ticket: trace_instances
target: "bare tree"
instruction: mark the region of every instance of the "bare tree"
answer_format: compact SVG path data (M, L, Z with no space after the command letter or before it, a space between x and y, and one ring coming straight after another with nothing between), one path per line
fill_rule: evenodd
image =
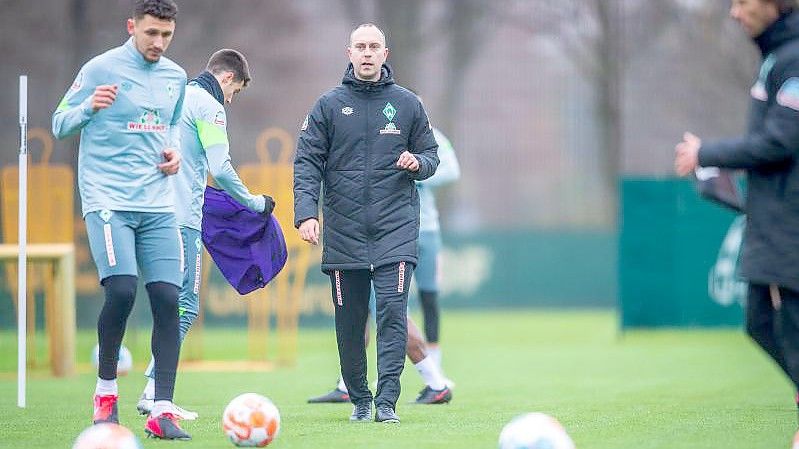
M673 1L611 0L563 0L556 2L541 0L509 0L499 14L505 22L528 32L532 36L548 36L558 44L586 81L590 83L595 94L595 116L600 134L601 170L605 201L608 206L608 222L614 222L617 215L617 180L620 172L623 128L622 117L622 91L625 63L638 52L646 51L675 16L679 8Z

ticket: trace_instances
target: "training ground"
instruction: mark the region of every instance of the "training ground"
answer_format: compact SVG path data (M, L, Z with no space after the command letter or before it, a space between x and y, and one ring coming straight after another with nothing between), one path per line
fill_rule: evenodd
M451 405L417 406L408 404L423 385L411 364L406 365L398 413L403 421L400 425L350 424L348 405L306 405L306 399L333 388L338 367L334 335L331 329L301 329L297 366L265 372L180 372L177 380L176 403L201 414L199 420L183 424L195 440L171 443L142 439L144 447L232 448L221 432L221 412L229 400L242 392L256 392L271 397L282 413L282 429L272 448L342 448L443 449L496 448L500 428L515 415L536 410L558 417L581 449L727 449L788 448L798 421L791 388L775 366L738 329L703 331L642 331L619 333L613 312L551 312L535 311L445 312L443 316L444 365L448 375L457 383ZM11 332L0 333L0 448L69 448L77 435L91 421L94 375L86 365L74 379L54 380L43 369L30 374L27 410L16 408L16 336ZM206 329L203 343L206 353L213 358L244 358L246 332ZM144 419L135 413L135 404L144 380L135 372L120 379L120 421L142 438ZM132 349L138 372L146 365L147 331L138 331L124 342ZM87 363L94 343L94 332L80 332L78 339L79 362ZM370 348L370 380L374 378L374 344Z

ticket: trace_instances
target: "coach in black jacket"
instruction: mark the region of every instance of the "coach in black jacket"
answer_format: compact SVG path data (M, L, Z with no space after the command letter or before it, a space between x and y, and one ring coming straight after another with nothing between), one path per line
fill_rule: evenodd
M743 2L734 2L730 13L753 39L762 52L764 60L751 92L751 101L748 131L743 137L721 142L704 143L688 132L676 149L677 154L675 166L679 175L688 175L698 165L747 170L748 194L746 203L747 223L741 271L750 284L746 310L747 330L753 339L772 357L799 389L799 54L799 12L794 12L794 0L756 0Z
M378 387L374 400L377 409L375 420L383 422L399 422L394 410L400 391L399 377L403 369L407 336L406 315L408 288L417 257L417 244L419 229L419 201L414 181L429 178L438 166L437 146L424 108L416 95L394 83L390 67L384 64L388 52L382 31L371 23L357 27L352 33L348 50L351 62L340 85L320 97L303 124L299 136L294 168L295 222L304 241L317 244L319 236L318 205L323 186L324 230L322 268L331 278L341 372L354 406L351 421L371 420L372 394L367 385L364 332L372 283L376 294L377 310Z

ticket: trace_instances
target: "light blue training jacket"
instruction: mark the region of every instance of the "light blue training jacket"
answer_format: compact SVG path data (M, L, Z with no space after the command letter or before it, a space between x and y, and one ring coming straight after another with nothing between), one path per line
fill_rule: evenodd
M202 87L191 82L186 89L186 94L180 126L183 158L181 168L175 179L176 203L176 215L178 226L201 230L204 193L209 172L220 188L224 190L241 204L256 212L263 212L266 200L260 195L252 195L240 179L232 165L226 128L227 120L224 108L211 94Z
M78 180L83 215L99 210L154 212L174 212L174 196L170 180L156 166L165 161L162 152L167 148L180 149L180 134L177 125L180 118L187 79L185 71L177 64L164 57L153 63L145 60L130 37L126 43L93 58L83 66L52 116L52 133L59 139L81 132L78 162ZM94 89L100 85L114 85L118 87L116 99L110 107L94 113L91 106Z
M440 231L439 214L434 193L435 188L444 185L454 182L460 178L460 167L455 152L451 143L443 133L437 129L433 128L434 137L438 145L438 155L440 162L438 167L434 175L422 181L418 181L416 185L419 194L420 206L420 232Z

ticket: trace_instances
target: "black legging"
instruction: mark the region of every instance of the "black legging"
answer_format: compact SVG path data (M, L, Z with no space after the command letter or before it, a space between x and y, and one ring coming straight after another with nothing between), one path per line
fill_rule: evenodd
M761 284L750 284L746 310L746 329L751 338L772 358L794 384L799 391L799 292L780 287L781 306L779 310L775 310L772 301L769 286Z
M439 343L439 337L440 321L439 314L439 308L437 302L437 291L420 291L420 301L423 314L425 338L430 343Z
M153 322L151 348L155 361L155 400L172 400L179 354L178 286L162 282L154 282L146 285L150 300ZM104 279L102 283L105 291L105 301L98 320L99 363L98 376L102 379L111 380L116 378L119 351L126 328L126 324L135 300L137 285L137 277L128 275L116 275Z

